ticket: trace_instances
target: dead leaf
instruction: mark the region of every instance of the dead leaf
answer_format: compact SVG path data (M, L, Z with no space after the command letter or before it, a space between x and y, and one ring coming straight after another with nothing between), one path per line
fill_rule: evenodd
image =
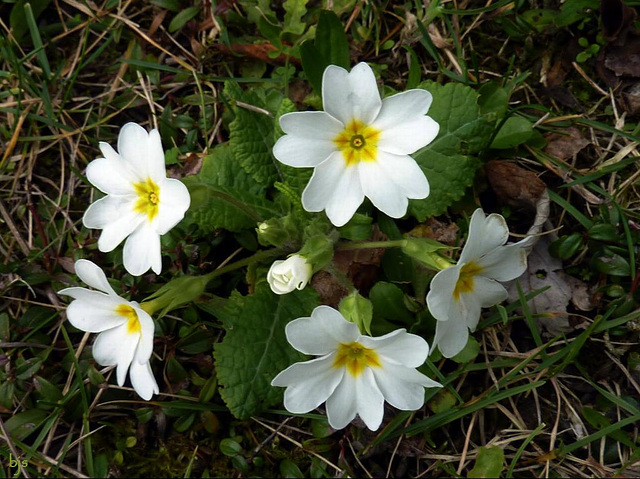
M203 156L202 154L191 153L187 155L187 156L183 166L181 167L178 165L173 165L168 168L168 177L176 179L182 178L186 176L194 175L198 174L202 166Z
M616 76L631 76L636 78L640 78L640 38L635 37L628 40L624 45L609 47L606 52L604 63L606 67L614 72Z
M360 292L366 295L375 282L380 263L385 252L385 248L372 248L370 249L348 250L336 251L333 260L338 270L345 274L347 277ZM369 241L383 241L389 238L375 226Z
M321 304L328 305L337 309L342 298L348 295L348 289L341 284L336 278L327 271L321 270L316 273L311 279L310 286L318 293Z
M562 261L551 256L547 250L551 241L547 235L540 238L528 257L528 268L519 279L524 294L548 287L543 293L539 294L527 303L532 313L544 316L535 318L538 326L553 336L571 332L575 330L575 326L570 323L567 308L571 300L577 306L592 308L591 303L583 297L588 286L580 280L567 275L563 270ZM517 301L519 298L515 280L507 286L510 302Z
M459 228L455 223L446 224L434 218L429 218L423 223L417 226L408 233L409 236L423 238L429 238L450 246L454 246L457 239Z
M621 0L601 0L601 22L604 39L608 42L615 42L622 34L623 36L637 16L636 11L632 8L628 6Z
M546 188L545 183L537 177L535 173L524 169L512 162L500 160L491 160L485 166L485 171L487 178L500 202L516 208L522 208L530 210L535 209L537 203Z
M591 143L590 141L583 137L583 136L578 129L574 127L570 127L563 130L566 134L551 133L546 135L547 145L545 148L545 152L551 156L562 160L566 160L571 158Z

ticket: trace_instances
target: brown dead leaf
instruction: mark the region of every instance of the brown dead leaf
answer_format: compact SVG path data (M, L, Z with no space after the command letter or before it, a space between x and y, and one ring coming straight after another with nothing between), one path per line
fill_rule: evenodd
M571 127L564 130L567 134L550 133L544 136L547 141L547 145L545 148L545 152L551 156L562 160L566 160L571 158L591 143L590 141L583 137L583 136L578 129L574 127Z
M586 285L580 280L564 273L561 260L551 257L548 251L550 240L548 236L542 236L534 247L528 257L528 268L519 279L524 294L547 287L547 289L530 300L528 304L532 314L543 315L536 319L537 325L553 336L574 331L580 325L570 320L567 310L570 301L580 308L592 309L593 305L589 298L585 298L588 290ZM514 281L508 285L509 301L513 302L519 299L517 288Z
M640 38L635 37L628 40L624 45L608 47L605 55L604 64L607 68L613 71L617 77L626 76L631 76L635 78L640 78Z
M446 224L434 218L429 218L423 223L417 226L409 232L409 236L423 238L429 238L439 242L450 246L454 246L457 239L459 228L455 223Z
M194 175L198 174L202 166L203 157L202 154L192 153L188 154L183 166L181 167L178 165L171 165L168 169L168 176L171 178L178 179L182 178L186 176Z
M537 202L547 187L533 172L526 170L511 162L500 160L491 160L485 166L485 171L487 178L500 202L504 203L517 208L522 208L530 210L535 209Z
M336 278L327 271L321 270L316 273L312 278L309 284L318 294L322 304L328 305L337 309L342 298L348 295L348 289L341 284Z
M375 281L380 263L385 252L385 248L373 248L369 249L335 251L333 260L338 270L345 274L348 278L361 293L366 294L373 285ZM383 241L389 238L375 226L369 241Z
M231 44L228 46L223 43L218 43L214 45L221 54L229 54L234 56L239 55L246 55L247 57L274 65L279 65L292 64L300 67L300 59L284 53L275 58L271 58L269 55L270 52L279 51L273 44L266 42L267 43L253 44Z

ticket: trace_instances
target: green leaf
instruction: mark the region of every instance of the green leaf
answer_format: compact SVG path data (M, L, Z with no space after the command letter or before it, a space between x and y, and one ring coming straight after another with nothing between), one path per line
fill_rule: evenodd
M549 253L553 256L560 259L566 260L576 254L583 245L583 236L576 232L569 235L564 235L549 245Z
M327 62L318 50L312 41L308 40L301 44L300 51L302 68L307 78L311 84L315 92L320 96L322 93L322 79L324 70L328 64Z
M427 404L430 410L436 414L445 412L453 408L457 404L457 399L454 394L447 389L443 387Z
M409 72L406 84L406 90L413 89L419 84L421 77L421 64L415 51L415 50L408 45L404 45L403 48L409 53L410 57L409 68Z
M494 114L497 121L501 120L504 116L508 108L509 93L505 88L501 87L497 80L483 84L478 90L479 95L478 103L482 115Z
M435 140L417 153L412 155L425 174L430 184L431 194L424 200L410 200L409 212L420 221L424 221L427 217L443 213L447 207L462 197L465 191L473 182L476 170L480 167L480 162L474 155L486 147L494 123L481 115L478 103L478 94L471 88L458 83L449 83L443 86L430 82L425 82L420 86L433 94L433 103L428 113L440 126L440 132Z
M620 240L620 235L617 230L615 226L611 224L597 224L589 229L588 234L590 239L599 241L608 242L615 242Z
M495 478L500 477L504 462L504 451L498 446L488 446L480 448L474 467L468 472L467 477L470 478Z
M323 10L320 12L315 39L315 46L320 54L326 61L328 65L336 65L346 69L350 69L349 43L344 28L343 24L335 13L330 10Z
M283 478L303 478L305 477L299 468L293 461L289 459L284 459L280 464L280 472Z
M12 34L18 44L21 42L22 38L28 30L28 26L24 8L26 3L29 3L34 17L36 20L52 0L32 0L28 1L22 0L18 0L13 6L9 18L9 22L12 32Z
M283 32L289 32L300 36L304 31L306 27L306 22L302 22L302 18L306 12L306 5L309 0L287 0L282 4L285 11Z
M281 401L283 389L270 386L271 381L278 373L297 361L305 358L290 346L286 339L284 330L287 323L299 317L308 317L318 302L316 293L310 288L280 296L272 293L268 285L263 282L258 285L254 294L242 297L239 293L233 293L219 316L229 328L222 342L215 346L214 356L221 396L234 416L240 419L245 419Z
M198 181L197 178L185 178L183 181L189 189L191 197L191 206L185 218L185 224L197 224L204 233L211 233L220 228L235 232L239 232L244 229L255 227L257 223L274 216L279 212L273 203L261 197L251 194L240 188L210 186Z
M373 310L375 318L382 318L394 322L401 322L409 325L414 322L414 317L407 309L404 304L404 293L398 286L386 282L380 281L374 285L369 294L369 297L373 305Z
M170 33L174 33L185 25L189 21L195 17L200 11L200 7L193 6L185 9L176 14L171 21L168 28Z
M206 233L221 228L234 232L238 232L244 229L255 227L256 223L269 218L278 212L274 204L264 198L265 188L246 172L235 158L231 148L227 143L215 147L209 154L204 157L201 171L194 177L187 177L183 181L189 189L191 196L191 206L186 216L185 223L195 223Z
M350 322L355 323L363 334L371 335L371 331L370 328L373 315L373 307L371 301L363 297L356 290L352 294L342 299L339 305L340 313Z
M318 95L322 95L322 76L327 66L334 65L349 69L350 65L349 46L344 26L335 13L328 10L321 10L314 42L308 41L302 44L300 50L302 67L309 81Z
M12 416L5 421L5 426L12 439L23 440L43 423L47 417L47 413L40 409L29 409Z
M163 9L165 9L174 12L178 12L180 8L180 4L178 0L151 0L151 3Z
M527 141L533 135L533 130L531 122L524 118L517 116L510 116L504 123L496 135L491 145L491 148L498 149L504 149L513 148Z
M555 16L555 24L560 27L566 26L579 21L589 19L596 12L600 5L599 0L568 0L563 3L559 13Z
M466 344L464 348L457 354L450 359L460 364L464 364L473 362L480 352L480 346L476 339L472 336L469 336Z
M277 162L271 153L274 142L274 120L267 115L239 107L234 108L235 118L229 126L230 130L230 138L229 143L234 156L244 170L257 182L268 188L275 181L279 179ZM242 91L238 85L232 82L226 82L224 91L226 96L234 100L243 102L263 109L263 103L255 93Z
M262 195L265 189L262 185L252 178L239 164L235 158L229 143L218 145L207 155L203 158L202 168L197 176L203 183L213 186L237 188L255 195Z
M602 256L594 257L591 262L591 266L595 268L599 272L614 276L629 276L631 271L629 263L627 259L617 254L614 254L610 256Z
M233 439L229 438L224 438L220 443L219 447L221 452L228 457L232 457L236 456L242 452L242 446L238 442Z

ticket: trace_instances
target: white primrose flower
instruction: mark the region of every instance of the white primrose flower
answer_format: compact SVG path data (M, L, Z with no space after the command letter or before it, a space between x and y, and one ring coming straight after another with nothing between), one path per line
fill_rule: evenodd
M118 153L105 141L99 144L103 157L93 161L87 166L86 175L90 182L107 195L90 205L83 217L83 224L88 228L103 229L98 241L99 251L110 252L126 238L123 253L123 262L126 269L132 275L139 276L151 268L158 275L161 271L160 237L181 221L190 204L190 196L184 184L178 180L166 178L164 154L159 133L155 128L148 132L138 124L128 123L122 127L118 139Z
M312 268L311 264L307 262L306 258L297 254L289 256L286 260L276 260L271 266L267 274L267 280L273 292L280 295L292 292L295 289L301 290L306 286L312 275Z
M384 400L400 410L417 410L424 404L424 387L441 387L441 385L414 369L423 364L429 353L429 347L424 339L400 329L380 337L363 336L356 325L345 320L339 312L329 306L317 306L309 317L299 318L288 323L285 330L288 341L297 350L305 354L319 356L309 361L296 363L279 373L272 381L273 386L286 387L284 398L285 409L293 413L307 413L326 401L326 410L329 424L335 429L345 428L358 415L371 430L377 430L382 422L384 411Z
M128 369L133 389L145 400L149 400L159 389L149 364L153 346L154 324L152 318L135 302L128 301L118 296L108 282L104 272L91 261L80 259L75 264L76 275L85 283L99 291L78 287L65 288L57 293L74 297L67 309L67 316L70 323L77 328L85 332L99 333L93 345L93 356L100 365L107 366L115 365L118 385L123 386Z
M274 156L284 164L294 167L315 167L314 172L302 195L302 204L307 211L318 212L325 210L330 221L337 226L342 226L351 218L366 196L378 209L395 219L405 215L409 199L425 199L429 193L429 184L423 172L413 158L408 155L429 144L438 134L439 126L432 118L425 116L432 102L432 95L427 91L416 89L397 94L381 100L373 71L366 63L359 63L349 72L335 65L328 66L323 74L322 87L323 106L325 111L287 113L280 118L281 129L287 134L278 139L273 149Z
M428 308L437 321L433 348L437 345L444 356L450 358L462 350L467 342L469 334L468 330L474 331L480 319L481 308L493 306L507 299L508 294L506 290L499 282L512 280L520 276L527 268L527 252L526 247L530 242L526 239L514 244L505 245L508 239L509 231L505 219L499 214L485 215L481 208L473 213L470 223L468 237L457 264L438 272L431 282L430 290L426 297Z

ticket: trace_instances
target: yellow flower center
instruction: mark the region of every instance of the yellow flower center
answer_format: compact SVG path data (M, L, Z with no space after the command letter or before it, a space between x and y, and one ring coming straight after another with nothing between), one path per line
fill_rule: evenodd
M347 166L353 165L363 161L376 161L377 157L377 148L381 133L380 131L355 119L345 126L345 129L334 138L334 142L342 152L344 158Z
M335 368L345 368L352 376L357 377L364 371L366 367L382 367L379 357L375 350L369 349L357 342L343 343L339 345L337 354L333 366Z
M130 305L126 304L120 304L116 309L116 313L126 318L127 318L127 332L130 334L135 334L140 333L141 329L140 321L136 312Z
M134 210L138 213L142 213L147 215L149 221L152 221L158 213L159 195L159 186L150 178L148 178L144 181L134 184L135 191L138 197L134 206Z
M483 268L474 262L469 262L462 266L459 277L454 289L453 294L456 301L459 299L461 293L467 293L473 291L474 287L474 277L482 272Z

